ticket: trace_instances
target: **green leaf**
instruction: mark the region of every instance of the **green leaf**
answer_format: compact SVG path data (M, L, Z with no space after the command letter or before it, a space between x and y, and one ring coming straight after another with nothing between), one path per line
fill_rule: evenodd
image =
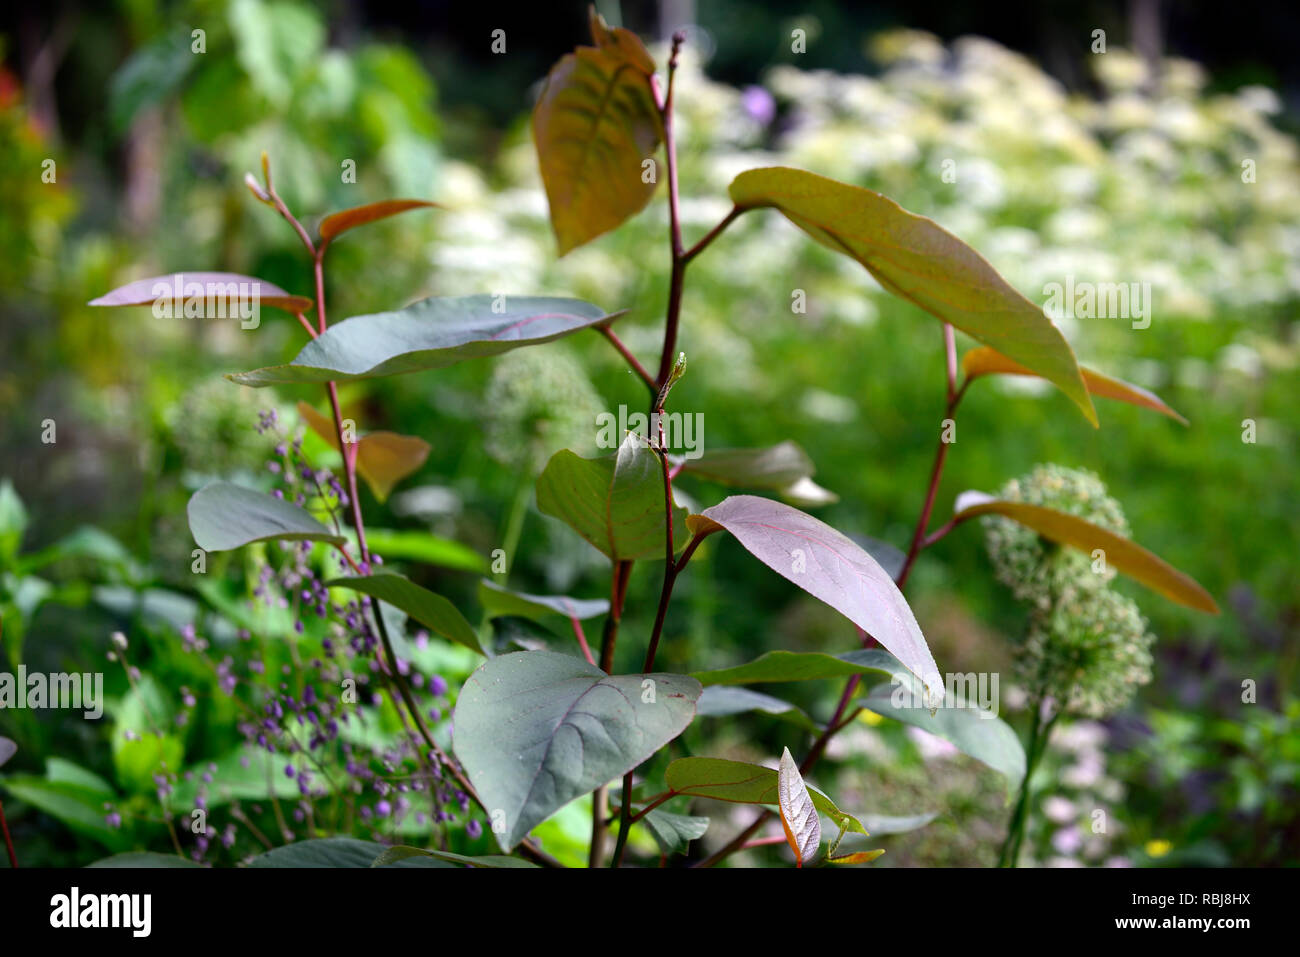
M345 231L414 209L438 206L437 204L422 200L387 200L348 209L328 215L320 223L319 230L322 244L326 244Z
M1097 418L1071 348L1043 310L1012 287L980 254L929 219L912 214L881 194L795 169L776 167L742 172L730 185L731 199L741 209L773 207L820 243L859 261L886 290L907 300L1001 352L1058 386L1096 426Z
M188 31L167 31L164 35L133 52L123 65L114 72L109 85L109 114L114 131L119 134L126 132L135 116L142 110L164 101L177 91L193 67L201 58L192 52L192 37Z
M133 839L130 834L107 826L104 803L114 799L115 795L73 783L49 781L32 775L14 775L0 779L0 786L9 794L59 821L74 833L89 838L114 851L129 849Z
M516 348L549 342L580 330L607 323L615 318L592 304L565 298L478 295L454 298L428 298L400 310L353 317L332 326L307 344L291 363L226 376L239 384L260 387L275 384L340 382L438 369L469 359L494 356Z
M655 809L646 813L642 819L658 844L663 854L670 855L685 852L690 842L703 836L707 831L711 821L708 817L683 815Z
M665 526L664 477L660 460L637 433L629 433L614 455L585 459L568 450L560 450L551 459L537 481L537 506L542 513L562 520L613 561L665 558ZM678 551L688 543L684 510L674 506L674 545Z
M17 555L28 520L27 512L11 481L7 478L0 482L0 559L6 567L11 566Z
M753 684L826 679L872 673L890 675L905 670L895 657L881 648L851 650L837 655L819 652L792 652L780 650L766 653L751 662L734 667L691 673L703 686Z
M187 506L189 524L196 544L206 551L222 551L234 549L253 542L276 540L310 540L339 545L346 543L346 538L331 531L298 506L266 494L225 482L215 482L195 492Z
M942 678L910 607L892 579L871 555L843 534L815 518L788 505L755 496L735 495L687 520L692 532L696 535L726 529L755 557L808 593L836 609L894 655L903 666L942 696Z
M505 868L537 868L535 864L520 858L501 855L468 856L439 850L418 848L405 845L400 845L389 848L376 858L371 866L378 867L396 863L413 858L426 857L453 864L458 864L474 868L500 869Z
M382 554L386 560L408 560L442 567L471 572L481 572L487 570L487 562L483 556L469 547L453 540L418 531L394 530L367 527L367 540L372 551Z
M255 857L248 865L254 868L369 868L388 847L379 843L344 837L332 837L299 841L270 850ZM452 865L432 858L418 857L399 861L387 866L408 867L451 867Z
M1018 786L1025 772L1026 758L1018 737L1007 723L993 714L961 700L947 701L935 710L925 706L923 692L911 677L899 674L891 684L878 685L865 697L856 702L857 706L927 731L950 742L961 751L973 757L1004 775L1009 793Z
M492 646L497 655L520 650L548 650L559 641L559 636L531 619L513 615L504 615L491 618Z
M1020 523L1053 541L1079 549L1090 555L1099 548L1104 554L1104 559L1110 566L1177 603L1210 614L1219 614L1219 608L1208 592L1193 579L1134 542L1076 516L1047 507L994 499L980 492L967 492L958 497L953 522L958 523L984 515L1000 515Z
M590 26L596 47L581 47L560 59L551 70L533 111L533 135L560 255L616 227L647 205L656 187L655 177L645 182L642 164L653 156L664 136L662 121L650 86L655 65L636 35L622 28L610 30L593 10Z
M778 808L787 842L794 853L799 867L815 858L820 847L821 835L820 817L794 760L787 746L783 751L778 770Z
M684 730L692 720L702 687L689 676L663 674L610 676L579 658L543 650L505 654L484 664L465 682L454 712L454 750L482 800L503 850L511 850L538 824L567 803L634 769Z
M123 852L95 861L86 866L90 868L129 868L138 869L203 868L200 864L190 859L171 854L165 854L153 852Z
M478 597L489 618L510 615L536 619L558 615L562 617L584 620L608 613L609 601L602 599L577 599L566 596L541 596L511 591L484 578L479 584Z
M267 281L239 274L219 272L185 272L138 280L113 290L89 302L89 306L106 307L151 306L160 301L171 302L178 297L182 304L193 298L204 299L210 289L218 290L214 294L218 299L227 301L246 298L242 288L248 288L260 305L275 307L294 314L305 313L313 307L313 299L290 294ZM202 287L202 291L192 291L191 286Z
M326 582L330 587L344 587L366 594L395 606L436 634L465 646L481 654L488 654L480 645L476 631L449 600L396 574L385 573L362 577L337 578Z
M742 687L719 685L705 687L697 703L697 715L703 717L725 717L752 711L758 711L785 719L812 733L817 733L821 729L801 709L781 699Z
M723 485L773 490L781 490L815 474L815 466L804 450L794 442L786 441L773 446L758 448L727 448L708 451L696 459L683 459L682 469L685 474L691 474Z
M712 758L690 757L675 760L669 765L665 776L668 787L673 793L736 803L770 805L778 804L778 771L755 764ZM859 819L840 810L831 799L814 787L807 787L815 807L834 821L841 829L863 834L867 833Z

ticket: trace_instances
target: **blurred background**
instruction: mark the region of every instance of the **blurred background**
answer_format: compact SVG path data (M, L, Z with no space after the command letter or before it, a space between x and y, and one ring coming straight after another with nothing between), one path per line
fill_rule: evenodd
M1222 617L1200 616L1126 582L1158 638L1154 679L1120 716L1063 726L1043 772L1057 785L1030 833L1036 860L1053 866L1278 865L1300 861L1300 598L1297 594L1300 245L1300 11L1288 4L1096 2L1069 5L607 0L597 9L644 36L662 65L665 35L691 23L677 90L684 226L689 244L726 214L729 180L750 166L791 165L878 190L961 236L1032 300L1065 275L1152 284L1153 322L1140 331L1121 320L1062 320L1081 363L1157 391L1191 426L1103 400L1094 431L1059 393L1020 379L981 380L965 400L935 512L942 521L961 490L991 491L1043 461L1096 471L1126 510L1134 538L1201 582L1220 602ZM171 652L185 625L222 611L217 595L194 590L184 504L193 490L218 476L264 481L268 442L254 430L259 410L317 400L315 390L240 390L220 375L292 359L302 344L298 325L269 310L259 327L155 319L147 310L93 310L86 301L134 278L205 269L248 273L309 295L312 276L294 236L241 183L267 151L279 191L310 228L326 212L392 196L437 199L446 209L397 217L332 246L327 294L332 321L436 295L563 293L629 312L620 334L644 361L657 355L668 277L663 195L621 230L557 260L529 129L529 108L551 62L587 39L585 3L559 3L542 13L446 2L117 1L12 5L0 14L0 482L0 600L5 658L45 671L101 669L112 631L128 631L163 696L181 684ZM923 495L943 400L943 347L938 325L775 216L742 217L690 271L680 343L691 361L674 403L704 413L706 448L799 442L838 501L815 513L840 529L906 547ZM499 545L514 501L527 510L511 587L599 598L609 587L605 560L530 504L531 481L555 449L593 450L595 413L643 402L643 388L594 333L543 348L343 389L345 406L368 429L396 428L433 444L427 464L383 504L363 493L369 524L454 541L483 556ZM938 812L930 827L891 839L878 866L991 864L1007 816L997 775L917 734L864 721L843 736L817 780L845 807L895 815ZM5 807L32 863L81 863L118 847L96 807L151 785L100 726L47 714L0 714L0 731L21 745L5 771L30 785ZM659 663L668 671L727 666L772 648L840 650L853 646L852 628L734 547L713 547L679 584ZM945 671L1003 671L1026 612L991 577L980 531L971 525L924 554L908 595ZM689 752L769 762L791 738L788 725L759 719L695 724L683 740ZM410 565L416 578L472 610L478 574L451 548ZM216 711L176 734L186 762L202 762L234 741L233 718ZM648 563L633 576L625 634L647 633L660 581ZM838 688L796 685L783 690L823 719ZM560 817L550 846L583 837L584 819ZM720 486L682 484L701 508L725 495ZM1100 836L1080 821L1100 806L1112 823ZM807 314L791 315L792 289L807 291ZM109 693L126 695L125 679L109 670ZM1018 721L1011 688L1003 716Z

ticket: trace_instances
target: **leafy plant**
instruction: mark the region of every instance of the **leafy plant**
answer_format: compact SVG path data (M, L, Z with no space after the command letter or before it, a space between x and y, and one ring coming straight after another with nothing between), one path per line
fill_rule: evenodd
M691 246L683 240L674 116L675 82L684 35L676 35L662 83L651 55L632 32L608 26L592 11L592 45L567 55L552 70L533 112L534 137L560 256L615 229L650 203L662 174L667 186L669 289L658 364L644 365L613 329L621 313L573 299L479 294L425 299L399 310L327 322L324 279L326 251L346 230L433 204L397 199L330 214L311 235L275 188L265 154L261 182L249 174L247 188L292 227L313 266L314 297L296 296L253 277L221 275L211 281L247 283L263 303L292 313L310 339L292 361L227 376L242 386L324 385L331 418L302 406L302 418L341 456L342 480L305 463L300 440L278 447L293 498L219 481L197 491L189 503L190 528L202 554L281 544L292 573L284 580L321 619L342 615L352 636L350 669L370 663L403 730L388 772L438 794L448 776L456 782L453 800L477 806L503 852L546 867L561 863L539 841L533 829L590 794L589 866L623 866L634 826L643 822L667 861L705 833L709 821L684 813L697 797L763 807L750 825L695 866L710 866L749 846L786 841L800 866L819 860L823 814L838 828L824 861L868 863L878 851L836 853L846 832L868 833L861 820L806 783L834 738L866 710L932 732L1001 772L1020 793L1009 843L1023 830L1030 776L1046 734L1036 713L1027 754L1004 722L971 707L944 678L903 592L920 554L971 518L993 514L1022 525L1031 538L1109 558L1110 566L1188 607L1215 613L1215 602L1196 583L1117 532L1055 507L983 496L961 500L945 525L930 526L959 405L972 381L991 374L1033 375L1056 385L1095 426L1094 395L1176 416L1157 396L1080 367L1061 330L974 250L935 223L870 190L783 166L743 172L730 185L731 211ZM857 542L789 503L741 493L699 510L678 485L683 476L819 502L811 461L792 441L761 449L712 450L698 459L675 451L669 401L685 373L683 298L688 268L741 215L772 208L822 245L857 262L886 289L937 320L945 349L945 412L921 511L906 552ZM611 454L587 459L567 449L555 454L536 477L538 510L563 522L609 561L609 602L515 593L498 580L479 590L487 615L476 629L452 602L383 565L368 537L356 480L361 475L381 499L422 461L426 439L376 432L360 436L342 413L337 383L438 370L586 331L603 335L647 388L646 427L630 429ZM849 619L861 647L836 654L776 650L733 668L675 674L655 670L675 587L708 539L725 531L764 565ZM785 747L778 768L687 754L665 765L662 792L642 793L696 717L753 711L783 715L791 732L812 737L799 763ZM344 817L335 814L330 837L270 850L257 866L354 866L368 856L375 865L498 866L517 857L465 855L441 848L368 845L352 839ZM458 692L450 743L416 684L406 621L482 661ZM339 729L315 735L305 746L272 719L257 745L273 756L286 742L295 761L285 769L306 797L329 795L330 770L352 762ZM639 672L614 672L630 577L641 562L660 575L659 598ZM823 721L744 684L846 678L834 712ZM301 690L290 702L332 722L365 722L346 694L352 675L334 666L335 649L323 641L322 687L341 685L343 705L311 705L335 691ZM154 280L142 280L95 300L98 306L154 302ZM569 622L580 655L550 649L558 639L538 622L556 616ZM599 645L588 643L581 621L604 614ZM772 816L774 805L785 836L752 840ZM956 329L983 343L958 362ZM864 674L892 679L857 698ZM508 575L517 529L494 572ZM691 375L708 375L709 362L696 359ZM616 805L609 786L622 778Z

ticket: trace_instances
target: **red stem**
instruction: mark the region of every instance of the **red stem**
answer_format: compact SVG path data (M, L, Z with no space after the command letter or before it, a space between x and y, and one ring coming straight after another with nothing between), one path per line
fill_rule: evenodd
M0 802L0 831L3 831L3 835L10 862L12 868L16 869L19 867L11 837L3 810L2 802Z

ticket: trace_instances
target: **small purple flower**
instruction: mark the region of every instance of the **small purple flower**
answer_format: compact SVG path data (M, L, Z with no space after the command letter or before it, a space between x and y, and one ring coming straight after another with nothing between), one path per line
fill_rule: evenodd
M741 103L746 114L761 125L767 126L774 120L776 113L776 104L771 94L761 86L751 85L744 88L741 95Z

